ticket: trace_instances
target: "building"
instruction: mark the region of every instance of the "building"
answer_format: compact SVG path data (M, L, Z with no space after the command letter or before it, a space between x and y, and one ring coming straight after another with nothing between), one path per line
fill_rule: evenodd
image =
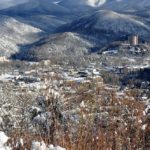
M135 46L139 44L139 39L138 35L131 35L133 36L129 36L128 39L130 45Z

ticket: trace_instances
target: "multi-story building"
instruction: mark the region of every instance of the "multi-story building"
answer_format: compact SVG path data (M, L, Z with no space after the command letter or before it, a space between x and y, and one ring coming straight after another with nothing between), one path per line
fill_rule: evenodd
M135 46L139 44L139 39L138 35L132 35L128 37L129 44Z

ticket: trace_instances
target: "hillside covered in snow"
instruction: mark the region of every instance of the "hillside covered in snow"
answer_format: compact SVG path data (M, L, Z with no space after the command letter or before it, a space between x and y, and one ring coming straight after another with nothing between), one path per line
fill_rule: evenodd
M112 41L124 39L127 39L128 36L133 34L137 34L138 35L145 40L150 38L150 23L142 18L134 15L119 13L113 11L107 10L100 10L93 13L94 14L87 15L76 20L69 24L67 24L61 27L58 31L62 32L67 31L71 31L88 35L90 36L91 35L97 37L101 39L101 43L104 44L108 43Z
M98 40L95 38L89 37L75 33L67 32L63 32L65 33L54 34L50 36L46 37L45 37L34 43L30 45L28 45L28 51L20 51L15 57L27 60L36 60L49 59L52 57L61 57L68 56L72 57L76 56L82 56L86 54L89 54L96 45L97 42L98 44Z
M0 15L0 55L3 56L8 56L8 57L12 54L17 53L15 52L19 51L21 45L24 46L22 45L28 44L34 42L39 39L40 35L43 32L39 29L35 28L31 26L20 22L11 17L7 17L7 16Z

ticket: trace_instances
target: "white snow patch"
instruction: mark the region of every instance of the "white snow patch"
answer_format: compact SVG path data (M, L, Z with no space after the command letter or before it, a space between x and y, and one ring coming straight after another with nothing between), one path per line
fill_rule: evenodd
M140 128L143 130L145 130L147 128L147 124L145 124Z
M42 142L34 141L32 143L31 150L66 150L66 149L59 146L56 146L56 147L52 145L47 146L42 140Z
M83 100L80 104L81 109L82 108L85 108L86 107L84 102Z
M11 150L11 148L7 146L5 146L6 142L8 141L9 137L7 137L5 133L1 131L0 132L0 150Z
M87 2L86 2L89 6L96 7L103 5L106 1L107 0L87 0Z
M0 81L8 81L13 79L15 77L13 75L7 74L4 74L0 75Z
M31 150L47 150L46 144L42 141L42 142L33 141L32 143Z
M59 146L54 147L53 145L50 145L48 150L66 150L66 149Z

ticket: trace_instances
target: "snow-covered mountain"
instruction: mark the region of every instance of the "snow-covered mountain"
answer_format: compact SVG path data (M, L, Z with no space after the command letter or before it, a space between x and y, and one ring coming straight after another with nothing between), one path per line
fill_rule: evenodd
M102 5L108 0L73 0L75 1L71 0L61 0L59 3L59 4L69 6L73 6L71 7L76 6L80 6L81 4L83 8L83 5L87 6L85 5L92 7L97 7Z
M49 14L64 13L62 14L66 13L69 13L68 9L60 5L59 5L52 0L31 0L27 1L25 3L16 5L7 9L4 9L3 12L12 13L12 15L29 15L40 14L38 13L43 14Z
M106 0L87 0L85 1L87 5L91 6L96 7L100 6L106 3Z
M64 31L71 31L88 35L97 36L95 37L101 38L102 43L105 43L110 41L111 40L115 40L119 39L124 38L131 34L137 34L142 38L146 39L150 38L150 24L149 22L144 20L143 18L132 15L118 13L113 11L107 10L100 10L91 15L88 15L77 20L76 20L70 24L64 25L66 26L61 27L59 31L63 32Z
M107 0L102 7L102 9L106 9L118 11L131 11L140 10L149 9L150 7L150 1L148 0Z
M85 36L80 34L68 32L63 32L65 33L52 34L54 35L49 36L39 40L40 41L33 43L35 44L28 45L28 51L22 51L15 56L16 57L18 57L22 59L31 60L38 60L47 59L53 56L63 56L61 57L68 56L81 56L85 54L87 54L94 48L95 44L97 41L97 39L90 37Z
M41 30L28 25L20 22L16 20L13 18L1 15L0 16L0 55L3 56L7 56L9 57L10 55L15 53L19 51L20 46L23 45L28 44L34 42L39 39L39 35L41 34Z
M29 0L25 2L26 3L16 5L12 7L10 7L6 9L0 10L0 14L1 14L13 17L18 19L22 22L29 24L33 26L41 29L47 32L53 32L58 26L62 26L61 25L71 21L78 16L78 13L73 13L75 12L71 11L71 8L60 5L58 1L54 0Z
M149 8L150 6L150 1L148 0L73 0L75 1L71 0L61 0L59 3L59 4L64 5L73 6L71 7L75 6L78 7L76 6L83 5L81 6L86 5L92 7L97 7L105 9L114 10L119 10L124 11L133 10Z
M46 31L51 32L55 30L58 27L64 24L72 21L84 15L91 14L95 11L102 9L109 10L119 11L124 12L131 12L139 10L145 10L149 8L150 8L150 1L148 0L96 0L25 0L23 1L27 1L22 4L19 4L0 11L0 14L7 15L13 17L14 17L25 23L27 23L31 25Z
M6 8L1 10L2 7L0 6L0 28L2 29L0 30L1 37L0 37L0 53L9 56L12 52L14 53L19 50L19 45L26 45L34 43L38 38L40 32L44 31L44 33L48 34L48 41L45 39L42 40L45 41L44 47L46 47L46 44L50 49L54 49L55 52L57 51L57 46L63 53L64 49L60 49L60 47L64 47L69 55L67 41L69 36L72 40L70 40L70 43L72 43L78 42L75 37L82 38L80 39L84 43L83 45L80 45L82 48L87 50L86 46L87 44L84 43L85 38L79 35L85 35L90 38L94 36L95 38L98 38L98 41L100 41L98 46L100 45L102 46L112 41L128 38L127 37L129 34L137 34L140 35L141 38L148 40L150 39L150 12L149 11L150 8L150 0L23 0L19 2L19 0L7 0L4 2L4 0L0 1L0 5L4 6L5 3L5 7L2 8ZM50 34L60 32L69 32L66 36L62 33L61 34L56 34L55 36ZM50 40L53 39L53 44L50 44ZM62 35L64 36L64 42L62 42ZM75 32L74 34L70 34L70 32ZM15 4L11 5L11 2ZM62 44L58 42L60 40ZM62 46L66 44L66 47ZM82 46L85 44L85 47ZM36 49L38 49L36 45ZM42 45L40 49L42 49ZM74 49L70 47L70 49ZM82 50L78 47L78 49ZM39 44L41 41L39 41Z

